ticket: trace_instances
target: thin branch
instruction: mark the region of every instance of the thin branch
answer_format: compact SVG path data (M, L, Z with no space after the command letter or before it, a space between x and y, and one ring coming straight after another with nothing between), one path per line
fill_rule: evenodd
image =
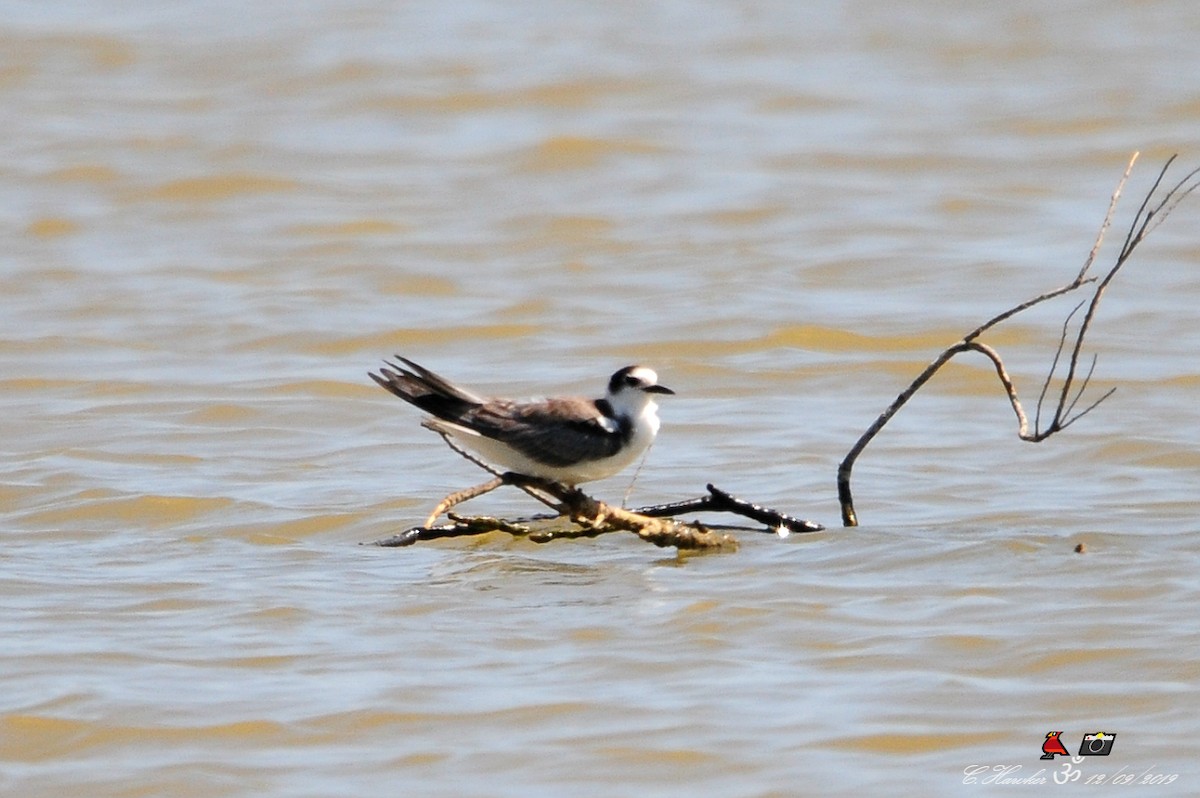
M990 358L1018 419L1020 440L1039 442L1064 429L1090 412L1114 393L1112 388L1080 412L1074 411L1091 382L1096 360L1094 356L1086 374L1075 389L1082 346L1106 289L1146 236L1187 196L1200 187L1200 167L1191 171L1168 191L1155 206L1152 202L1175 158L1168 159L1135 214L1120 252L1108 272L1098 279L1089 275L1114 216L1118 201L1138 156L1135 152L1113 193L1104 219L1089 255L1073 281L1065 286L1042 294L1004 311L968 333L962 340L943 351L885 410L859 439L839 465L837 477L843 524L854 527L858 522L850 486L850 476L854 463L865 448L899 410L950 359L964 351L976 351ZM1075 306L1064 322L1058 345L1037 402L1034 431L1029 430L1026 416L1011 380L998 353L975 339L994 326L1038 304L1073 291L1086 284L1095 284L1091 297ZM1071 347L1066 373L1056 401L1053 417L1045 429L1040 428L1043 405L1066 348L1070 323L1080 309L1087 306Z
M1047 436L1077 419L1070 416L1071 410L1082 394L1082 388L1073 400L1069 400L1084 340L1107 288L1151 230L1169 215L1181 200L1197 189L1197 183L1193 182L1200 173L1200 168L1191 170L1165 194L1159 203L1150 210L1146 210L1177 156L1172 155L1163 166L1143 200L1131 224L1121 251L1110 269L1097 284L1080 325L1072 351L1069 366L1060 393L1055 414L1047 431ZM1122 186L1136 158L1136 152L1121 182ZM1052 371L1047 380L1054 376Z
M1049 389L1053 376L1056 372L1062 355L1064 351L1071 321L1081 308L1086 304L1087 300L1083 300L1075 306L1065 319L1062 326L1059 340L1047 377L1042 386L1035 409L1035 420L1034 427L1036 431L1041 429L1040 422L1045 399Z
M1118 260L1128 252L1136 245L1135 236L1135 231L1144 232L1145 226L1153 215L1155 211L1150 211L1143 222L1142 220L1150 201L1160 185L1167 171L1177 156L1173 154L1166 162L1160 171L1150 190L1145 196L1136 213L1128 231ZM1141 221L1141 227L1139 231L1139 221Z
M1111 225L1121 195L1140 153L1135 151L1132 155L1123 174L1110 198L1109 204L1103 221L1092 248L1084 264L1076 278L1076 282L1080 282L1091 268L1100 250L1106 234Z
M1009 375L999 354L990 346L977 342L972 342L966 345L971 350L976 351L986 356L992 361L998 377L1005 390L1018 421L1018 437L1024 440L1030 440L1027 417L1019 400L1014 383Z
M763 525L767 530L779 534L819 532L825 527L814 522L792 517L776 510L742 500L708 483L706 495L692 499L638 508L632 512L651 517L665 517L696 512L727 512L751 519Z
M1040 304L1076 290L1082 286L1096 281L1096 277L1086 277L1042 294L1005 311L990 319L963 337L962 341L971 341L981 336L984 332L1016 315Z
M1015 306L997 315L966 335L963 340L970 341L978 337L989 329L1016 315L1044 302L1075 290L1084 285L1095 281L1096 277L1089 277L1088 273L1098 254L1110 226L1124 188L1140 153L1134 152L1130 159L1122 176L1112 194L1104 218L1089 254L1080 270L1073 281L1057 289L1049 291Z
M409 528L398 534L374 541L371 545L383 547L403 547L412 545L418 542L457 537L479 535L494 531L500 531L515 535L533 535L533 530L525 525L494 518L482 517L464 517L449 513L450 523L432 527L421 526Z
M858 457L866 447L891 419L928 380L949 360L957 353L964 350L968 344L964 341L946 350L925 369L883 412L854 445L839 466L837 476L839 502L841 506L843 526L857 526L857 519L853 506L853 501L849 482L852 469Z
M1068 404L1065 410L1064 416L1069 418L1085 392L1093 376L1098 359L1098 355L1093 354L1088 370L1076 392L1074 396Z
M1084 410L1065 420L1056 428L1062 430L1070 426L1081 418L1089 413L1116 392L1115 386L1107 391L1097 399L1087 406ZM1042 437L1049 437L1049 432Z
M1156 220L1145 229L1144 235L1148 235L1175 209L1182 200L1200 187L1200 182L1195 182L1189 186L1185 185L1200 175L1200 167L1197 167L1180 180L1158 207Z

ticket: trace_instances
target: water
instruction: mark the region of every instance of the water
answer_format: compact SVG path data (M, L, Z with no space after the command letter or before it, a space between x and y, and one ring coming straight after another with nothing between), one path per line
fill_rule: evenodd
M0 19L0 226L0 532L0 793L15 795L620 795L1005 794L1016 785L964 783L969 766L1021 765L1014 778L1065 772L1037 758L1046 732L1059 729L1072 752L1085 732L1117 732L1112 755L1075 764L1086 776L1176 777L1138 791L1187 795L1197 791L1198 532L1197 206L1185 202L1113 285L1095 329L1096 390L1119 389L1096 413L1045 444L1025 445L984 361L958 361L917 396L861 457L853 479L861 528L837 529L835 466L875 416L942 348L994 313L1070 279L1085 257L1129 152L1142 149L1120 224L1170 152L1196 166L1200 24L1189 2L965 6L940 3L379 4L7 3ZM538 545L500 535L393 550L359 546L419 522L438 497L481 478L364 374L397 351L487 393L598 392L609 372L632 361L651 364L679 395L663 403L664 429L629 498L635 504L697 496L706 482L832 527L786 540L744 530L737 554L679 558L623 535ZM1020 317L990 337L1032 401L1070 300ZM477 500L479 511L515 516L537 510L516 491ZM630 484L628 474L594 485L595 494L618 501Z

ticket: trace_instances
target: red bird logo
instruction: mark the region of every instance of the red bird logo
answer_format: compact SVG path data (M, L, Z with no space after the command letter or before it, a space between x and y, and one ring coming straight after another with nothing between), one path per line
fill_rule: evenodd
M1046 760L1053 760L1055 755L1070 756L1065 747L1060 740L1061 731L1051 731L1046 734L1046 738L1042 746L1042 755L1039 759Z

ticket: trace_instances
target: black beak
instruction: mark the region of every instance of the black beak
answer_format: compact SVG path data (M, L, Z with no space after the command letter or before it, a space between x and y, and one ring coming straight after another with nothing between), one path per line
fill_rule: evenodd
M674 395L676 392L666 386L654 384L656 385L651 385L644 388L644 392L670 395Z

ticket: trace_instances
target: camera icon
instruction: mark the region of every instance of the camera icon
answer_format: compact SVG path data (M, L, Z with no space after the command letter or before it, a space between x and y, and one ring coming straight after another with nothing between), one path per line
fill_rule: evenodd
M1096 732L1098 733L1084 735L1080 746L1078 756L1108 756L1111 752L1115 739L1116 733Z

